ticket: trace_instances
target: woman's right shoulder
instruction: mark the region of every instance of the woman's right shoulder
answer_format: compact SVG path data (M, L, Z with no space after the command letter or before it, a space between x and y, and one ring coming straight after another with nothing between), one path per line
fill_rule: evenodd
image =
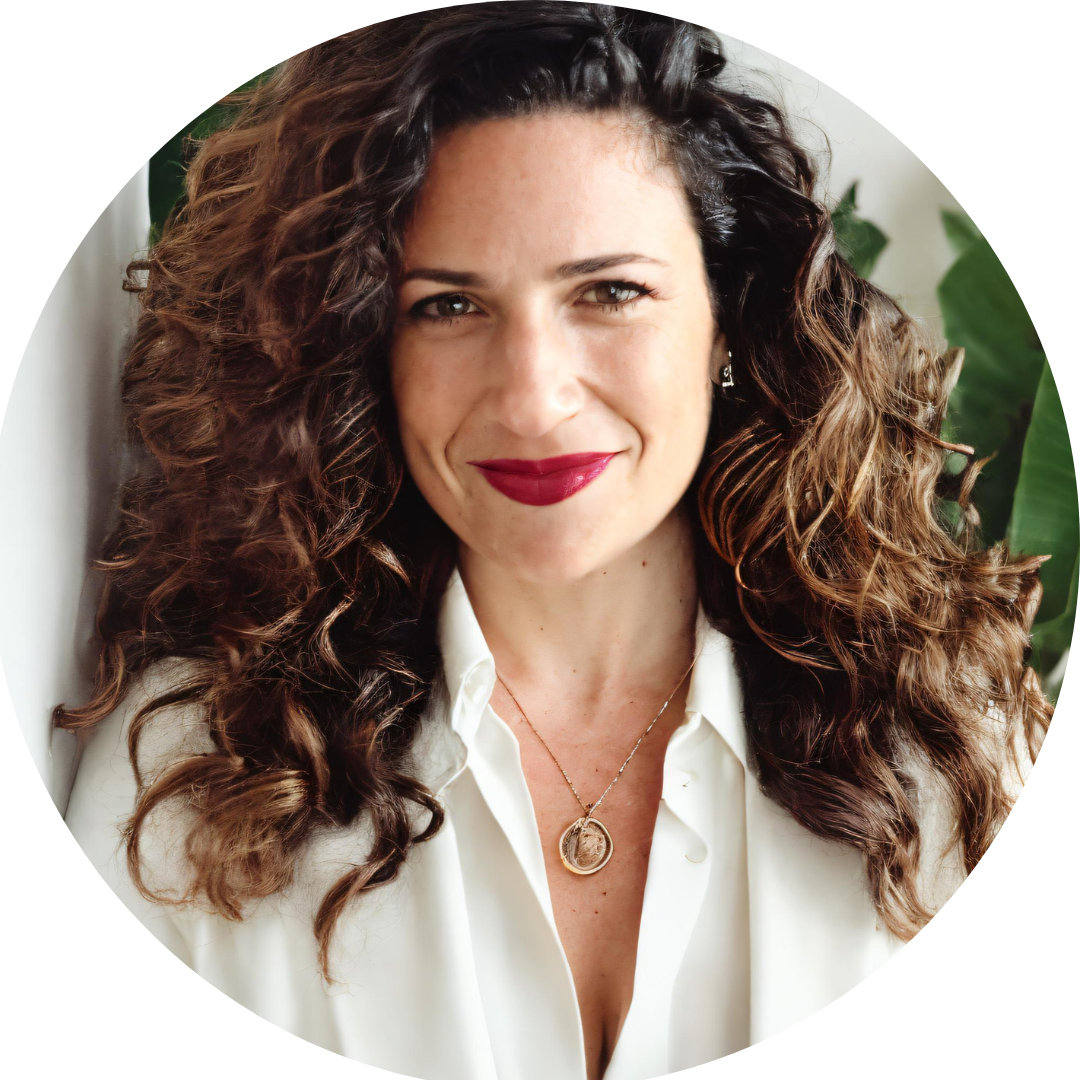
M126 905L156 933L174 925L190 936L199 937L192 927L202 919L212 920L202 930L221 936L221 916L194 883L194 868L187 855L187 840L195 821L195 809L175 798L154 804L139 829L138 864L142 882L155 896L184 903L160 903L145 898L130 874L125 831L143 791L170 767L194 756L216 752L203 705L197 700L171 700L151 712L139 732L137 747L138 771L133 767L129 752L129 734L141 711L159 698L172 699L199 680L202 672L196 662L172 658L159 662L134 679L124 701L96 726L83 748L65 820L84 853ZM374 839L373 824L366 815L347 825L319 828L299 854L294 880L272 901L283 909L313 915L325 893L348 868L364 860ZM174 952L186 953L173 942L167 942Z
M186 952L183 929L186 918L184 910L150 902L137 889L128 871L124 830L135 809L140 792L139 777L145 785L175 762L214 749L200 704L193 701L171 703L154 712L141 731L138 746L138 774L129 756L128 739L131 727L141 710L162 695L171 695L192 681L198 671L194 662L178 659L161 660L133 679L131 687L120 705L98 724L82 748L65 819L69 829L93 865L123 901L169 947L183 957ZM165 887L170 895L182 894L186 877L184 847L187 830L183 808L155 811L140 839L140 864L145 884L154 889Z
M134 677L122 702L94 728L82 747L67 816L69 823L90 805L102 805L130 816L138 790L138 776L146 783L175 761L214 749L201 706L193 700L166 704L153 712L141 731L138 744L138 774L129 756L128 740L133 723L142 711L156 699L175 694L196 679L199 670L193 661L170 658L158 662Z

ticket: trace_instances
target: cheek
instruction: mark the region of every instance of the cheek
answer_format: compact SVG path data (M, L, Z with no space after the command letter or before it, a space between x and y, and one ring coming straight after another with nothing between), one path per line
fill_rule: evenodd
M711 408L711 383L709 377L710 343L700 335L664 335L637 342L638 347L625 350L622 355L621 376L613 385L624 403L622 410L627 419L637 427L645 441L664 447L679 448L704 442Z
M453 506L462 496L461 481L451 460L456 446L473 413L473 385L460 365L426 345L421 348L398 348L391 351L391 388L405 464L422 495L450 527L456 529Z
M453 397L439 376L446 366L433 362L422 353L405 347L391 350L391 390L403 443L407 452L418 445L428 447L434 445L447 430L453 430Z
M406 467L426 498L430 501L430 475L433 470L437 417L435 408L436 396L425 392L422 374L407 363L394 358L391 369L391 386L402 450Z

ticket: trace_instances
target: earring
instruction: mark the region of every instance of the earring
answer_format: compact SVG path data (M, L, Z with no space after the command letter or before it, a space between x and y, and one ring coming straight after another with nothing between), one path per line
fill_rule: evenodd
M735 386L733 375L732 353L729 349L727 354L728 358L728 362L723 369L722 374L722 380L719 384L722 390Z

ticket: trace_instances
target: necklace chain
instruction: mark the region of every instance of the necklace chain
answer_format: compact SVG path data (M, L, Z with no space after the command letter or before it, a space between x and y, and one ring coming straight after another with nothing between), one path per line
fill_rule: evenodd
M517 698L496 669L496 676L518 709L522 717L541 743L562 774L584 814L584 820L588 821L621 776L643 741L663 714L694 666L693 659L664 702L659 711L639 737L613 779L598 799L593 803L585 804L578 793L574 784L546 741L529 719Z

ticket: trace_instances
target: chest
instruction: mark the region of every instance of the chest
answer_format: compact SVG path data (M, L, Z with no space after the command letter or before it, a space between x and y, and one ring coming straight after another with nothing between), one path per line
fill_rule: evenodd
M665 751L670 731L651 731L616 782L608 788L633 745L633 738L617 743L583 737L560 748L558 763L529 729L512 723L520 745L522 768L533 804L556 925L573 976L583 1029L589 1078L599 1077L611 1056L632 1002L643 904L655 824L662 795ZM602 800L594 814L610 835L612 847L610 859L596 873L578 874L566 868L559 850L564 831L584 813L559 766L566 771L585 805Z

